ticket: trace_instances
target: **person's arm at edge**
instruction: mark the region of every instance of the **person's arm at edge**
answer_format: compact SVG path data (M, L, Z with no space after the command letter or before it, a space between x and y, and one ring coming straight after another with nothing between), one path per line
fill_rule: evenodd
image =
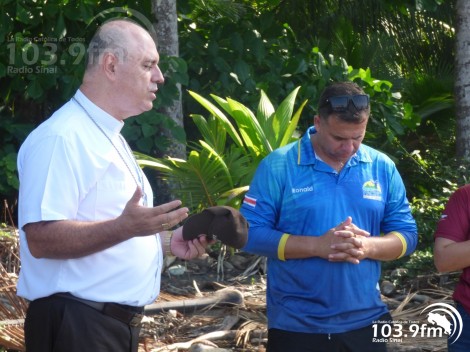
M461 270L470 266L470 241L467 236L470 230L470 218L468 217L470 185L465 185L456 190L449 198L442 215L436 226L434 247L434 263L438 272L447 272Z
M439 272L448 272L461 270L467 267L470 267L470 240L462 242L458 242L442 237L438 237L435 239L434 250L434 262L436 267Z

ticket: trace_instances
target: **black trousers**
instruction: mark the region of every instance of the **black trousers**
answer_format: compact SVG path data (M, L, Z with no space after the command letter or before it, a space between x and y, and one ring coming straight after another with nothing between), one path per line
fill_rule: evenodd
M120 321L105 315L99 311L80 302L66 298L51 296L30 302L24 325L26 352L138 352L140 326L132 327Z
M363 328L343 333L329 334L299 333L276 329L268 329L268 339L267 352L387 352L387 344L383 342L375 342L382 336L374 336L372 325ZM392 319L388 313L379 318L380 321L391 321ZM382 331L379 327L378 331Z

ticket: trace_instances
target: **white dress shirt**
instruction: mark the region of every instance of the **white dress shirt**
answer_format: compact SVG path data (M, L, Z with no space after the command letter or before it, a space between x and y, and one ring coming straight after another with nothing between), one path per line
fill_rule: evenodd
M160 291L160 278L163 259L159 235L132 238L102 251L76 259L36 259L30 253L23 229L24 224L42 221L64 220L97 221L112 219L120 215L136 188L136 181L143 184L148 206L152 206L152 190L144 174L137 175L138 169L132 157L126 150L120 137L120 132L125 123L114 118L94 104L78 90L75 97L100 127L101 131L78 103L72 99L34 130L21 146L18 157L18 169L20 181L19 204L19 218L21 267L17 290L19 296L32 300L60 292L69 292L78 297L100 302L112 302L136 306L152 303ZM104 133L112 140L114 147ZM120 150L121 157L116 149Z

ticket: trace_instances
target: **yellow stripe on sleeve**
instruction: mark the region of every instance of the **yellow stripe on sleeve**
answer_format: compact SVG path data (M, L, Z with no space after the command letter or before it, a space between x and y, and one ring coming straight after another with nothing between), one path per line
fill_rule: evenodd
M283 261L285 261L285 249L286 243L290 235L286 233L284 233L281 238L279 242L278 249L278 258Z
M404 256L407 250L407 244L406 240L402 234L396 231L393 231L389 233L392 234L398 237L402 243L402 250L401 254L395 259L398 259Z

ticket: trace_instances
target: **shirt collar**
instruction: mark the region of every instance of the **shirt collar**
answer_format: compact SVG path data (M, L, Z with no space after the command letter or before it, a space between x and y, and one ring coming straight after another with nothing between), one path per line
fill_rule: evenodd
M301 139L299 139L298 144L298 150L297 161L298 165L315 165L319 160L315 153L313 146L310 139L311 135L316 133L316 130L314 126L310 126ZM360 162L371 162L372 160L369 154L362 144L361 145L355 154L351 157L346 165L354 165Z
M80 109L84 108L85 109L84 113L88 116L88 114L92 117L97 124L110 136L119 134L122 129L124 125L124 122L118 120L95 104L89 99L78 89L74 97L82 106L78 105Z

